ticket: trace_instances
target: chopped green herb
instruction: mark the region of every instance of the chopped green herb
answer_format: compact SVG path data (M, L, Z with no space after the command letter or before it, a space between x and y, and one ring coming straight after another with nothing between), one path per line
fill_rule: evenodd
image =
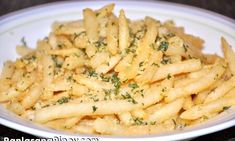
M107 46L107 43L105 43L103 38L100 38L98 41L94 42L95 46L98 48L102 47L103 46Z
M167 34L168 39L170 37L174 37L176 35L174 33L171 33Z
M79 33L74 33L74 37L73 40L74 40L84 34L85 36L86 32L84 31L83 31Z
M223 110L228 110L231 106L225 106L224 105Z
M125 49L125 50L128 55L131 51L131 53L135 53L137 51L133 48L132 47L131 45L130 47Z
M69 82L75 82L75 81L72 76L69 76L69 78L68 76L66 80Z
M167 79L170 79L171 77L171 75L169 73L167 76Z
M91 77L97 77L99 75L93 70L88 70L88 76Z
M158 50L159 50L163 52L167 51L168 47L168 43L169 42L163 41L160 43L160 47L159 45Z
M123 99L125 99L129 102L134 103L132 104L137 104L137 100L136 102L135 100L127 91L125 95L122 95Z
M150 121L150 123L148 124L152 125L156 125L156 121Z
M215 78L214 76L214 80L217 80L219 76L219 74L216 74Z
M54 61L56 69L57 68L61 68L62 66L62 64L58 62L57 57L53 55L52 58L53 62Z
M108 82L109 82L110 78L111 77L105 77L104 74L101 73L100 78L103 80L101 81Z
M111 89L105 90L107 89L103 89L103 90L105 94L104 100L108 100L107 99L111 100L111 94L112 90Z
M188 58L190 59L194 58L190 55L188 55Z
M152 63L152 66L155 66L160 67L159 64L155 63Z
M130 84L127 86L133 89L131 90L137 89L135 88L139 88L138 84L134 83Z
M68 103L70 98L68 97L63 97L58 100L57 101L59 104Z
M171 62L170 58L163 57L162 61L161 59L161 64L165 64L163 65L167 64L171 63Z
M133 118L134 124L132 125L147 125L147 122L144 121L143 118L141 118L135 117L137 118Z
M156 48L155 43L154 45L153 43L149 45L149 47L155 50L156 50Z
M36 60L37 58L37 57L33 55L32 58L32 60Z
M79 58L81 56L77 53L74 53L74 57L75 56Z
M186 127L188 125L186 124L178 124L177 127L177 129L182 129Z
M96 13L96 17L97 17L101 14L99 13L100 12Z
M172 119L173 122L176 128L177 124L175 120L176 119Z
M41 107L44 108L51 106L48 104L43 106Z
M98 102L99 100L96 96L98 95L95 96L90 98L91 99L95 102Z
M139 67L142 67L144 63L144 61L143 61L139 63Z
M203 120L207 120L209 118L205 115L203 115L202 118Z
M22 37L21 39L21 43L25 46L27 46L27 42L25 41L25 37Z
M64 25L62 24L60 25L59 25L58 29L60 29L64 27Z
M188 45L183 44L184 51L187 52L188 51L187 47L188 49Z
M141 96L144 97L144 89L141 89L140 92Z
M167 88L165 87L163 88L162 89L161 91L163 92L166 92Z
M117 76L116 74L113 74L111 78L111 82L112 82L115 88L115 93L116 95L119 91L120 86L121 84L120 80Z
M95 106L94 106L92 106L93 113L99 108Z

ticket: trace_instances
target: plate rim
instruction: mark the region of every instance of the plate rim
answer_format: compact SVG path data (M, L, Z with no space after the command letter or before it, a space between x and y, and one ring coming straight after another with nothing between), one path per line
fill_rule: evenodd
M154 135L147 136L129 137L118 137L112 136L108 137L102 136L96 136L78 135L75 136L79 137L94 137L108 139L144 139L142 138L148 139L155 138L153 139L165 140L170 137L171 139L175 139L176 138L177 140L181 139L185 139L199 136L204 135L222 130L231 127L235 125L235 118L232 119L218 124L194 131L190 131L182 133L178 133L171 135L162 136ZM0 25L8 22L12 20L11 17L16 17L20 18L22 15L27 14L31 11L35 11L46 8L58 6L56 5L62 5L72 3L78 3L95 2L100 3L104 2L113 3L123 3L124 1L125 0L117 1L111 1L103 0L99 1L91 0L83 0L81 1L60 1L47 3L34 6L22 9L0 16ZM216 19L220 19L221 21L225 21L231 25L235 28L235 19L233 19L227 16L208 10L193 6L182 4L170 2L162 1L158 1L148 0L150 1L127 0L128 2L139 3L159 3L168 6L172 6L180 8L191 11L193 11L193 14L204 13L208 16ZM33 128L4 119L0 116L0 124L15 129L19 131L28 133L33 135L37 135L42 136L46 134L50 134L54 136L54 134L59 134L57 133L52 133L45 131ZM22 128L27 129L31 129L29 130L24 130L26 131L19 130ZM36 132L40 132L42 134L34 134ZM195 132L199 132L200 130L200 133L195 134ZM214 128L214 130L210 130L210 129ZM221 128L216 128L216 127L220 127ZM34 130L33 134L32 133Z
M218 19L226 21L226 23L230 23L231 24L235 27L235 19L232 18L225 15L223 15L214 11L209 10L194 6L180 3L168 2L170 1L152 0L141 1L137 0L109 0L101 0L97 1L93 0L78 0L80 1L72 0L67 1L65 0L61 0L63 1L58 1L41 4L25 8L24 8L14 11L8 13L0 16L0 24L5 20L10 20L8 19L14 16L19 16L22 14L24 14L30 11L37 10L41 8L53 7L57 5L62 5L72 3L79 3L94 2L101 3L105 2L112 3L121 3L125 2L142 3L155 3L176 7L180 7L180 8L195 12L197 14L202 13L207 15L205 16L209 16L209 17Z

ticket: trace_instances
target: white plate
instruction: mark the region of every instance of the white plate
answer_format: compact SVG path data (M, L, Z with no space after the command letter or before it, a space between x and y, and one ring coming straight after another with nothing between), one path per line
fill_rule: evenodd
M98 9L111 1L80 1L78 2L62 2L49 4L35 7L15 12L7 15L0 18L0 65L2 66L3 62L10 58L14 60L17 56L15 50L15 46L20 43L21 38L24 36L30 47L35 47L37 40L45 37L50 31L51 24L55 21L71 20L82 19L82 9L89 7L93 9ZM197 8L188 6L170 3L162 2L120 1L114 1L116 4L115 13L117 14L120 9L125 9L128 18L135 19L143 18L146 16L150 16L162 20L171 19L175 21L177 25L184 26L187 32L201 37L206 40L205 47L205 52L217 53L221 56L220 41L220 37L223 36L235 47L235 21L224 16L211 12ZM235 125L235 115L234 108L232 108L221 115L220 115L214 119L199 125L179 131L135 138L121 138L127 140L179 140L192 138L221 130ZM67 137L75 136L70 134L48 129L41 126L35 125L28 121L25 121L15 116L7 111L2 107L0 107L0 123L11 128L41 137L51 137L63 135ZM117 140L121 137L100 137L101 140ZM85 137L82 135L76 135L76 137Z

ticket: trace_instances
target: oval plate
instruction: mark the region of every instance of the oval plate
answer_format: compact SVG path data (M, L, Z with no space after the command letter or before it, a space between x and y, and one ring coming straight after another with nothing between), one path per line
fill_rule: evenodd
M116 3L115 12L117 14L120 9L124 9L128 18L133 19L142 19L146 16L150 16L162 21L169 19L175 21L176 25L185 27L186 32L194 35L199 36L205 40L205 53L215 53L222 55L220 47L220 37L224 36L231 45L235 46L235 21L226 17L206 10L184 5L165 2L156 2L150 1L146 2L136 1L81 1L77 2L58 2L34 7L11 13L7 15L0 17L0 67L2 67L4 61L9 59L13 60L18 57L15 50L16 45L21 44L20 40L24 37L28 45L34 48L38 39L42 39L50 33L51 24L55 21L73 20L82 19L82 10L88 7L93 9L97 9L109 3ZM136 137L99 136L100 139L105 140L118 140L122 139L131 140L180 140L192 138L228 128L235 125L235 108L233 107L216 117L201 124L180 130L155 135ZM42 137L52 137L56 136L71 137L76 137L80 138L85 137L98 137L94 136L76 135L49 129L46 128L21 119L0 106L0 123L11 128L34 135Z

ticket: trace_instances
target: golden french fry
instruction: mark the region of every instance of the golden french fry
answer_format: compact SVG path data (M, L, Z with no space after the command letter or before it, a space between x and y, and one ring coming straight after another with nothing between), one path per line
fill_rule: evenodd
M105 74L109 72L111 70L112 70L115 65L118 64L119 60L120 62L121 56L120 55L116 55L116 56L111 57L108 62L108 63L100 65L100 66L96 68L96 72Z
M125 13L122 9L117 17L113 12L114 4L109 4L97 10L87 8L83 10L83 19L63 22L55 22L52 26L52 30L47 37L38 41L35 48L28 48L22 37L23 45L17 46L16 50L21 57L13 61L6 61L0 77L0 104L21 117L43 125L53 129L82 134L116 135L127 136L146 135L178 129L202 122L219 114L235 104L235 53L225 39L221 38L222 47L224 54L224 58L214 54L204 54L202 50L204 41L200 38L186 33L183 27L177 27L172 20L163 23L148 16L141 20L131 20L127 18Z
M166 102L169 102L181 97L184 97L189 95L196 94L208 88L212 85L222 76L225 71L225 70L222 64L219 64L212 68L209 74L204 77L200 79L199 80L187 85L182 87L176 88L171 89L167 95L167 97L165 99Z
M84 22L84 26L86 30L86 33L88 37L89 41L94 42L98 40L98 24L95 12L92 12L94 11L88 8L87 8L83 10Z
M115 5L116 4L113 3L106 5L100 9L96 11L97 18L100 19L98 18L102 18L106 16L107 16L112 13L113 10Z
M208 94L207 98L205 99L204 103L208 103L210 102L218 99L228 92L230 90L235 87L235 76L233 76L233 77L223 83L215 89L215 90Z
M154 121L158 123L164 122L163 121L168 119L177 114L183 106L184 102L184 99L179 99L177 100L162 106L159 110L157 110L152 114L149 116L148 120L150 121Z
M61 119L55 120L45 123L46 126L54 129L60 130L64 130L69 129L76 125L76 123L81 119L78 117L71 117L73 118Z
M105 89L109 90L107 89L113 89L114 87L111 83L107 82L104 82L100 80L98 80L94 78L88 78L84 76L78 75L74 77L74 78L77 82L86 86L91 89L96 90L103 91L104 89L107 90Z
M132 99L130 99L108 101L89 102L85 103L67 103L60 105L56 105L42 109L38 111L36 111L34 120L41 123L60 118L65 118L77 116L91 115L110 114L131 111L140 108L148 107L148 106L161 100L163 98L160 94L161 89L158 88L160 87L152 87L146 91L146 95L143 99L143 97L136 98L136 100ZM115 105L120 105L118 106ZM71 109L69 110L66 109Z
M36 102L40 97L42 90L42 86L39 84L34 84L30 89L29 93L25 97L22 101L22 103L21 101L23 107L26 109L31 108Z
M10 79L14 72L15 68L14 63L11 61L6 61L4 64L4 66L1 73L1 79Z
M119 47L122 52L125 51L126 47L127 49L129 45L129 31L127 19L126 20L125 14L123 10L121 10L119 16L119 24L118 22L119 26Z
M228 63L228 65L230 69L234 76L235 74L235 54L233 50L225 39L222 37L221 40L222 47L224 55L225 58Z
M158 133L161 131L169 131L174 129L174 124L171 119L171 124L166 125L162 124L152 125L137 125L127 126L116 124L113 122L109 120L105 119L100 119L100 118L95 121L94 126L96 132L107 135L120 135L129 136L142 135ZM114 128L109 128L112 127Z
M217 100L213 101L209 103L198 105L194 106L188 110L187 110L180 115L181 118L191 120L197 119L203 116L203 115L207 115L208 114L222 111L224 108L225 107L229 107L235 104L235 97L223 97L225 98L221 98Z
M117 54L118 52L118 27L115 22L116 21L111 20L108 24L108 28L107 39L107 47L109 52L113 55Z
M200 60L196 59L192 59L190 60L189 60L173 64L166 65L162 66L159 68L158 68L153 77L151 81L152 82L154 82L165 78L169 75L173 76L174 75L184 73L200 70L198 69L201 69L201 64Z
M0 102L3 102L8 101L15 98L20 95L20 92L17 91L16 88L13 87L9 88L9 89L5 91L0 93Z
M132 116L130 112L124 112L119 114L118 115L118 116L121 122L125 125L131 125L132 124L131 120L132 122Z
M183 109L186 110L190 109L193 105L194 104L192 100L192 98L193 97L189 96L187 97L186 97L183 105Z
M33 52L33 49L30 48L26 46L24 46L20 45L22 46L17 46L16 49L17 53L21 56L23 57L24 56Z
M197 94L193 100L193 101L195 105L204 103L205 100L208 95L208 93L211 91L205 90L207 91L203 91L198 94Z

